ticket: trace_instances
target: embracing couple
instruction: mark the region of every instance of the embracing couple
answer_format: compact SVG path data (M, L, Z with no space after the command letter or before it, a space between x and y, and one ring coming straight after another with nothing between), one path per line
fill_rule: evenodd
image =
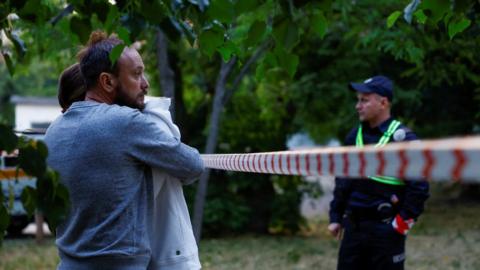
M181 142L179 129L172 121L169 111L170 100L165 98L155 98L145 103L149 84L144 73L144 64L138 51L132 47L125 47L118 60L112 63L109 56L113 48L123 42L114 36L107 36L104 32L96 31L91 34L89 42L78 54L79 63L69 67L62 74L59 81L59 102L63 109L63 114L53 122L46 132L45 140L49 149L48 164L59 173L61 182L67 187L70 195L70 209L65 221L57 227L56 242L60 257L59 270L103 269L127 270L148 269L201 269L197 246L193 233L187 206L183 194L182 185L192 183L204 170L203 162L197 150Z

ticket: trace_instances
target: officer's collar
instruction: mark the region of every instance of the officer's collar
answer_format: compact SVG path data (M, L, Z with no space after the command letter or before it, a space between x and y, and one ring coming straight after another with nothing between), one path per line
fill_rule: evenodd
M362 122L362 125L364 129L373 130L377 130L381 132L381 133L385 133L387 131L390 124L394 119L392 116L386 120L376 127L371 128L369 124L366 122Z

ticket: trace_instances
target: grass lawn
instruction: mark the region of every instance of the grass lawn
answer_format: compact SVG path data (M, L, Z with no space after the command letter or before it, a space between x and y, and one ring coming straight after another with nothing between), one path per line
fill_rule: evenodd
M315 221L301 236L241 236L237 237L202 240L200 247L201 259L204 269L218 270L223 269L241 270L256 269L335 269L338 243L328 236L325 230L326 220ZM425 213L410 234L407 243L407 256L406 269L472 269L480 269L480 203L453 203L430 200ZM57 252L52 239L48 239L43 245L36 245L33 239L6 239L0 249L0 269L10 270L31 269L54 269L58 261Z

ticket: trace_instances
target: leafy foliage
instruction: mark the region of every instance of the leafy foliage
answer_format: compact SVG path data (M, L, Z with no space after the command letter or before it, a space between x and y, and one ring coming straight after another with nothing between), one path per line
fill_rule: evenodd
M283 99L285 108L290 108L292 123L296 124L296 129L306 131L318 142L326 142L332 138L343 138L355 123L354 104L355 95L348 90L347 86L350 81L362 81L375 74L383 74L392 78L395 83L394 115L423 137L431 138L474 133L478 131L478 68L474 63L479 56L476 49L478 42L478 25L474 23L451 41L446 32L430 25L410 25L400 19L390 30L378 22L388 17L392 10L398 9L397 1L388 2L378 5L371 1L364 1L351 5L334 5L328 35L321 41L315 37L305 37L294 52L300 58L300 64L293 83L286 83L282 77L266 82L272 100ZM368 9L372 5L376 5L376 10ZM344 16L345 11L351 16Z

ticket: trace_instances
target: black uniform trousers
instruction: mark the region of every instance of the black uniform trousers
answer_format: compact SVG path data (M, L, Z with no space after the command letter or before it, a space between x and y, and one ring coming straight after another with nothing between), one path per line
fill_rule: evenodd
M403 270L405 258L405 236L395 231L390 222L386 222L378 220L369 220L356 222L346 218L343 223L344 227L344 236L342 240L339 253L338 270Z

